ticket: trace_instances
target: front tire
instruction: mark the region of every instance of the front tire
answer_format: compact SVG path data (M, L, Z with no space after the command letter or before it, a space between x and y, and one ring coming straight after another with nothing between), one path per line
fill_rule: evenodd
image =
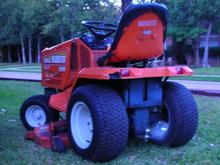
M159 145L167 145L173 147L178 147L183 145L187 143L194 135L196 131L198 122L198 118L197 107L194 99L190 91L186 88L180 84L173 82L166 82L163 87L164 106L161 112L159 120L152 125L151 130L151 140L155 143Z
M20 118L24 127L28 130L32 130L37 127L45 124L50 122L51 121L55 121L59 120L59 112L49 107L48 102L49 104L49 96L43 95L34 95L36 96L29 97L29 98L25 100L20 109Z
M128 133L128 118L126 110L124 105L119 95L113 90L109 88L101 86L95 85L85 85L77 88L74 92L69 104L67 114L67 122L69 131L69 136L74 149L76 153L84 158L88 159L94 162L104 162L109 161L113 159L119 155L125 147L127 143Z

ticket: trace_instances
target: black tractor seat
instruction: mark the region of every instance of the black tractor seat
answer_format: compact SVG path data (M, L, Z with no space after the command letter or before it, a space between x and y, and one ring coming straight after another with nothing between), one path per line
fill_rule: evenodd
M105 65L106 61L112 56L112 53L116 48L120 40L123 35L123 30L130 25L133 20L144 14L148 12L152 12L159 16L165 28L164 31L164 35L163 37L165 41L166 28L167 24L167 10L165 6L157 3L147 3L145 4L133 5L127 8L123 15L122 16L118 25L114 39L110 49L107 54L100 58L99 58L97 62L98 66L102 66Z

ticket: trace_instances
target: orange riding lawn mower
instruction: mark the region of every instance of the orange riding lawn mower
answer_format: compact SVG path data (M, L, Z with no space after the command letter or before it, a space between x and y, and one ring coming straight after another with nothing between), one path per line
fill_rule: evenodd
M53 150L62 152L68 147L72 147L76 153L86 159L96 162L102 162L109 161L117 157L125 147L128 141L128 137L132 136L144 141L150 141L156 144L176 147L184 145L192 138L196 131L198 119L197 107L191 92L181 85L175 82L167 81L169 77L178 76L188 76L192 75L192 70L186 66L165 66L155 67L154 63L154 59L161 57L164 52L164 44L167 21L167 11L166 7L160 4L143 4L129 7L123 14L117 27L115 25L98 21L83 21L82 24L91 32L85 34L81 37L72 39L52 47L44 49L41 53L42 75L42 86L44 86L45 94L33 96L29 98L22 104L20 112L20 117L23 124L27 131L26 138L34 141L39 145ZM115 31L115 35L113 39L110 37Z

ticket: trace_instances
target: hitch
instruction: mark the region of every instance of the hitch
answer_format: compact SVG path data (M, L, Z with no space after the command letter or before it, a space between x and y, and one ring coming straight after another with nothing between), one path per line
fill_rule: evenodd
M134 113L132 117L134 126L134 130L135 136L139 139L144 140L142 141L147 142L149 140L150 136L149 119L150 121L149 116L149 110L146 108L142 109L135 109Z

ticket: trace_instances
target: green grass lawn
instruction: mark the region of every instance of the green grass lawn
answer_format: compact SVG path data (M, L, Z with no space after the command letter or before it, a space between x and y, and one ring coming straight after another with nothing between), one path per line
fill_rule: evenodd
M191 76L177 77L173 77L170 79L177 80L184 80L201 81L209 81L220 82L220 67L215 67L211 68L192 68L193 72L193 75Z
M172 78L170 79L181 80L185 80L202 81L209 81L220 82L220 67L214 67L212 68L193 68L193 76L182 77L178 77Z
M197 75L220 75L220 67L214 67L210 68L193 68L194 74Z
M174 80L184 80L199 81L207 81L216 82L220 82L220 77L203 77L189 76L185 76L181 77L182 76L178 77L172 77L169 79Z
M32 66L39 66L40 64L35 63L31 64L27 64L23 65L25 64L13 63L0 63L0 68L5 68L18 67Z
M41 67L40 65L35 63L33 64L25 64L27 65L20 64L16 64L12 63L14 64L4 63L0 63L0 71L4 71L17 72L27 72L36 73L40 73L41 71Z
M140 143L131 138L126 148L122 154L116 159L110 162L103 164L114 164L116 165L121 164L125 165L130 164L147 165L145 164L156 165L158 164L163 165L170 165L174 164L183 165L187 164L202 165L219 165L220 163L220 98L216 97L195 96L198 105L199 113L199 125L198 130L194 138L185 146L178 148L171 148L159 146L149 143ZM24 140L25 131L19 119L19 107L26 98L32 95L43 93L43 90L39 83L8 81L0 81L0 118L1 116L0 125L1 123L0 132L0 165L13 165L17 164L22 165L41 165L45 164L50 165L72 165L77 165L92 164L92 163L82 159L69 149L65 154L53 153L51 150L42 148L30 141Z

